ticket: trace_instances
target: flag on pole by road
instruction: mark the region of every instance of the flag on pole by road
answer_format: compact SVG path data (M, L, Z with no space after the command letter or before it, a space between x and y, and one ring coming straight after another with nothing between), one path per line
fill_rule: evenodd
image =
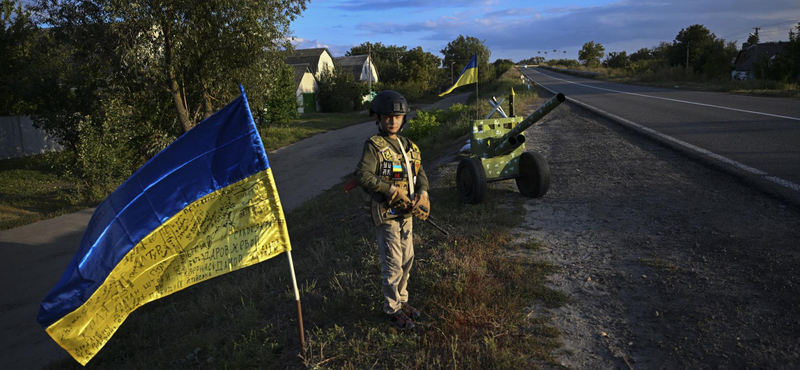
M459 76L455 83L449 88L445 91L438 95L441 97L452 92L456 88L462 86L467 85L478 82L478 74L477 57L477 53L476 53L462 71Z
M78 250L58 283L42 302L37 319L51 337L84 366L106 343L132 311L145 304L195 284L266 260L291 249L285 218L266 153L250 112L243 89L242 95L183 135L144 165L98 206L87 227Z

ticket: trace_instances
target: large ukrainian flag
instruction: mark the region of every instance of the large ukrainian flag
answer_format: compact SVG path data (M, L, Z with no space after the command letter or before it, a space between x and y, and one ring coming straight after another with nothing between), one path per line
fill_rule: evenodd
M477 54L477 53L476 53L462 71L453 86L452 86L438 96L441 97L452 92L455 88L466 85L478 82Z
M85 232L78 251L54 289L43 300L37 319L55 341L84 365L101 349L132 311L145 304L200 282L265 260L291 249L283 212L266 154L249 109L243 90L241 96L182 136L142 167L98 206Z

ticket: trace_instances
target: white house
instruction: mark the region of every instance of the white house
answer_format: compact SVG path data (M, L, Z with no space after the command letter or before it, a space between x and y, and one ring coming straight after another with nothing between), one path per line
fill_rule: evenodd
M327 49L328 48L314 48L310 49L296 49L291 55L286 58L286 64L292 65L299 64L307 64L308 68L315 78L319 78L322 72L327 68L333 71L334 67L333 57Z
M298 113L310 113L319 111L320 107L316 95L319 90L318 84L307 63L300 64L295 64L291 65L294 71L295 80L294 80L297 87L295 94L297 98L298 108Z
M371 80L372 83L378 82L378 73L376 68L369 55L357 55L353 56L347 56L335 58L335 61L340 64L344 71L350 72L354 76L356 81L367 82Z

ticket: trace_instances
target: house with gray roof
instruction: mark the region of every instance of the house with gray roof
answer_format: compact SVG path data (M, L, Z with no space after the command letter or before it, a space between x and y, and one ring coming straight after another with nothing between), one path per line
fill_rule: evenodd
M316 79L311 71L308 63L291 64L294 71L294 80L297 87L295 94L297 99L298 113L309 113L321 111L317 98L317 94L319 90L319 86Z
M310 71L314 76L315 78L319 78L321 73L327 68L333 70L334 67L333 58L327 48L313 48L309 49L295 49L292 54L286 57L285 62L290 65L301 64L307 64Z
M770 42L768 43L760 43L751 45L740 51L734 61L734 69L731 74L733 80L744 80L754 78L753 71L753 65L757 62L762 63L768 60L774 59L777 55L785 53L784 45L788 43L784 42Z
M352 56L346 56L333 59L341 66L343 70L352 74L356 81L366 82L370 81L374 83L378 81L378 72L370 56L368 55L356 55Z

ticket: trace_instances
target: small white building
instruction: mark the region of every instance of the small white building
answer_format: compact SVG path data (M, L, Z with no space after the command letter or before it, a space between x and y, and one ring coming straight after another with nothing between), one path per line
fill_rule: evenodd
M334 59L341 66L344 71L349 72L353 75L356 81L364 82L368 82L371 80L372 83L378 82L378 73L376 68L369 55L356 55L354 56L347 56L336 58Z
M307 63L303 63L301 64L295 64L291 65L294 71L294 79L297 89L295 94L297 98L298 108L298 113L309 113L318 112L320 108L316 95L319 90L318 84Z
M290 65L301 64L307 64L308 68L315 78L319 78L321 74L326 68L332 70L334 69L334 65L333 58L327 48L314 48L310 49L297 49L290 55L286 58L285 62Z

